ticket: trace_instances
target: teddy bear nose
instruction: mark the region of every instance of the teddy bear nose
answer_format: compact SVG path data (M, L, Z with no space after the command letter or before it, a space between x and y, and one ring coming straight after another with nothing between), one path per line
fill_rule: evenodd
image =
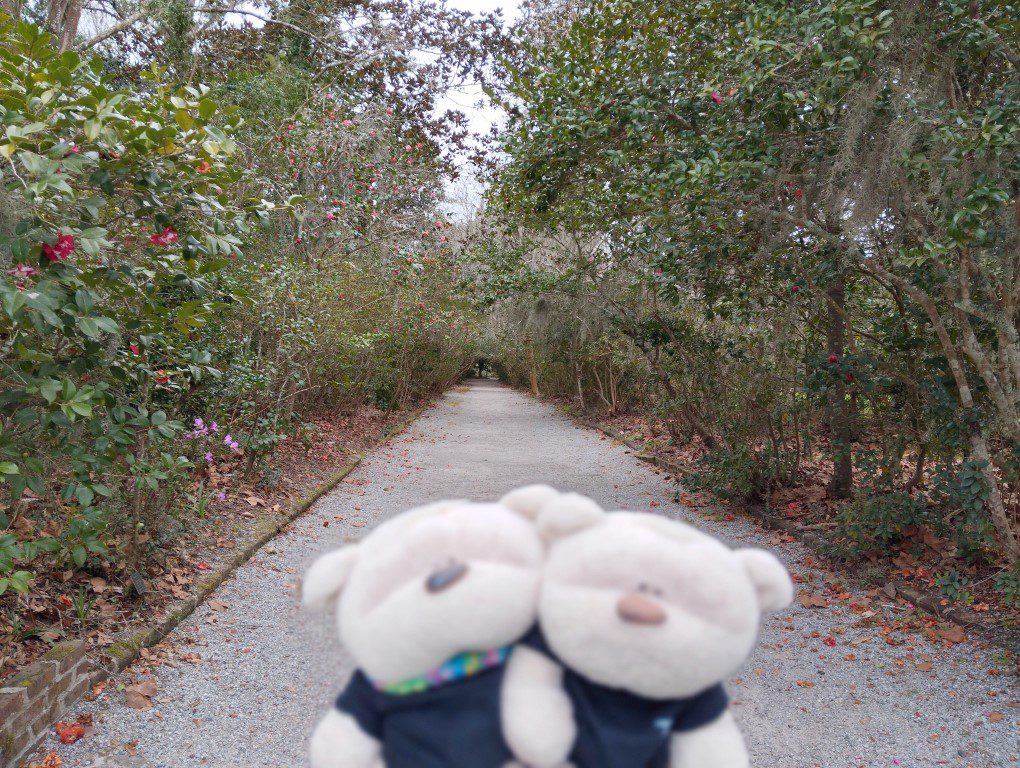
M464 577L467 573L468 567L465 563L459 562L454 562L439 569L431 573L426 580L426 587L429 593L438 593L452 586Z
M617 614L624 622L650 626L663 624L667 617L665 610L653 600L643 595L635 593L631 593L622 597L617 604Z

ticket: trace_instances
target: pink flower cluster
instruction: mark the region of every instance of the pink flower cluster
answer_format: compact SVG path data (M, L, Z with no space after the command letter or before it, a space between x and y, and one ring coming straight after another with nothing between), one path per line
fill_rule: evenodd
M185 434L186 438L194 439L203 436L207 436L211 433L219 433L218 424L214 421L207 425L202 418L195 418L193 423L194 431Z
M218 424L214 421L207 424L202 418L194 418L192 431L186 433L184 437L188 439L197 439L210 436L212 434L218 434L220 430ZM240 445L230 434L226 434L222 443L235 453L240 453L241 449ZM204 458L207 463L213 463L215 457L212 451L208 451L204 454Z

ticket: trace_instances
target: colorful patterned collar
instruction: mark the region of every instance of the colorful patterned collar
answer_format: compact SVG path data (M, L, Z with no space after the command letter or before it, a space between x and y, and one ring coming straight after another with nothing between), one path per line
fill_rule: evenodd
M405 695L421 692L472 676L489 669L502 665L508 657L511 646L504 647L483 651L462 653L450 659L440 666L420 676L395 683L384 683L373 680L373 685L378 691L391 695Z

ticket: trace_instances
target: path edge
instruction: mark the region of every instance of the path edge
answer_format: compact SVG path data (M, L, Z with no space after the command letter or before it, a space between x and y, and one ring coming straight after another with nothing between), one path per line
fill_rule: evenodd
M383 431L379 437L306 495L273 518L255 523L256 534L230 557L220 562L196 584L196 594L169 605L161 618L149 626L126 630L113 643L90 658L85 640L71 640L56 644L38 660L26 667L0 687L0 768L14 768L42 743L53 725L94 686L122 672L140 656L142 650L156 645L173 631L203 603L239 568L253 558L256 553L299 518L361 465L367 455L406 430L432 406L430 402L413 409Z
M900 596L931 614L968 628L977 626L987 637L982 638L997 646L1015 652L1020 648L1020 634L1000 625L990 626L983 622L983 616L977 612L960 606L951 605L943 606L935 595L928 594L905 582L893 579L885 581L883 587L891 597ZM636 458L664 470L680 482L687 472L679 465L645 450L645 446L630 439L615 429L584 416L572 413L561 408L568 417L580 424L603 434L631 450ZM802 531L793 524L767 514L764 505L749 505L738 508L764 528L781 532L789 535L814 554L831 561L824 539L809 531ZM856 578L848 566L839 569Z

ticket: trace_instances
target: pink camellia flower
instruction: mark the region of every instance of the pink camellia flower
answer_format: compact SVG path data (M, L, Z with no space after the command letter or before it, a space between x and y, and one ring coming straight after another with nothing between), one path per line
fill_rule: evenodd
M325 217L329 220L334 220L335 218L334 214L332 212L328 212Z
M56 245L51 246L47 244L43 244L42 249L44 253L51 261L56 262L65 260L73 253L75 245L75 239L73 235L63 234L58 236Z
M150 235L150 241L155 245L170 245L178 240L178 235L176 231L167 225L160 234Z
M711 95L712 100L717 104L721 104L723 100L721 94L717 91L713 91Z
M9 270L8 269L8 274L16 278L22 279L30 277L37 273L37 270L33 267L26 264L18 264L17 266Z

